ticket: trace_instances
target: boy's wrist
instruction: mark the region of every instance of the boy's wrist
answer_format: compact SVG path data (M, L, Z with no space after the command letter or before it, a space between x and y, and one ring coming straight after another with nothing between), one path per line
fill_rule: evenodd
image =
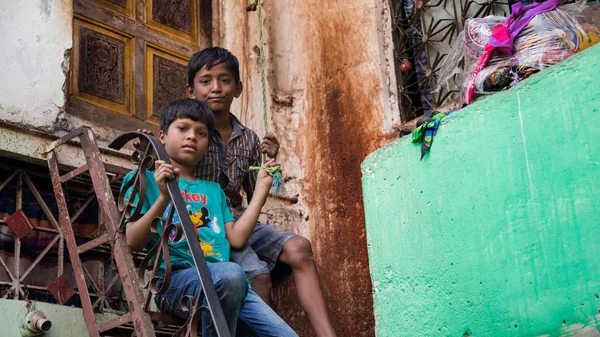
M162 207L166 208L166 207L170 202L170 196L167 194L160 193L156 201L156 203Z
M258 194L257 193L262 195L263 194L267 195L269 193L271 186L271 184L259 183L261 184L257 184L255 188L254 194Z

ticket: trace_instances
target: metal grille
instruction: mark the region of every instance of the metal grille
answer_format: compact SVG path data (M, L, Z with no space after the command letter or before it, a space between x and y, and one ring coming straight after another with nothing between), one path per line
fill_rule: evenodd
M458 86L454 82L438 92L432 92L437 85L440 68L458 35L463 29L466 18L481 17L492 15L508 16L512 0L501 1L497 0L391 0L392 28L395 48L394 52L400 100L401 121L405 122L415 118L432 109L446 105L452 105L453 99L458 97Z
M443 83L440 90L436 91L438 85L440 69L449 53L459 34L463 31L465 22L469 18L478 18L491 15L502 16L509 16L511 5L518 1L512 0L389 0L392 18L392 30L394 45L394 51L400 107L401 121L406 122L434 109L459 109L459 87L455 78L451 78L448 83ZM525 5L544 0L520 0ZM574 0L562 0L563 4L575 2ZM599 2L587 0L590 4Z

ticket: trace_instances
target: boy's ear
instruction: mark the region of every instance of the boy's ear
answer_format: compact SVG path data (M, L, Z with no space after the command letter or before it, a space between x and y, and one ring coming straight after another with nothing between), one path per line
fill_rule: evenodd
M192 87L188 85L186 85L186 92L188 96L188 98L195 99L197 99L195 95Z
M165 142L164 140L166 133L161 130L160 130L158 134L158 138L164 146Z
M236 89L234 97L237 98L240 96L243 90L243 85L241 81L236 84Z

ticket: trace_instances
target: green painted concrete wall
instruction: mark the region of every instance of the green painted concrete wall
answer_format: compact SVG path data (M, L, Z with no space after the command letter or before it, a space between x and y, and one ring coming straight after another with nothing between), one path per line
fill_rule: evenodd
M52 326L50 330L39 336L50 337L81 337L89 335L84 319L82 309L78 308L40 302L30 302L34 305L32 310L41 310L51 322ZM19 300L0 299L0 337L10 337L31 336L32 334L21 328L23 324L23 319L28 312L27 302ZM98 324L119 317L114 313L98 313L95 317Z
M51 329L42 336L46 337L79 337L88 336L88 332L83 317L81 309L39 302L33 302L35 310L41 310L52 323ZM28 312L27 302L15 300L0 299L0 336L5 337L17 337L22 336L20 329L24 318Z
M364 198L371 273L373 284L377 336L488 336L600 336L600 78L600 45L585 51L507 91L488 97L452 115L443 121L430 153L423 161L419 161L420 148L405 137L369 155L362 164Z

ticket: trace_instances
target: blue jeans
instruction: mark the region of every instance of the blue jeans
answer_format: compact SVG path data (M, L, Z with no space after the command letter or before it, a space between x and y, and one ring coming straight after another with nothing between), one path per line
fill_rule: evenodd
M257 294L248 287L244 271L238 264L231 262L221 262L208 265L212 280L219 298L227 324L232 336L287 337L294 337L298 336ZM166 292L162 294L162 302L158 295L155 299L161 311L186 319L189 313L182 310L180 303L182 298L187 295L196 297L201 287L196 269L179 264L173 264L173 271L169 287ZM211 322L210 313L206 309L202 314L202 336L216 336L214 329L208 327ZM207 306L205 298L203 304Z

